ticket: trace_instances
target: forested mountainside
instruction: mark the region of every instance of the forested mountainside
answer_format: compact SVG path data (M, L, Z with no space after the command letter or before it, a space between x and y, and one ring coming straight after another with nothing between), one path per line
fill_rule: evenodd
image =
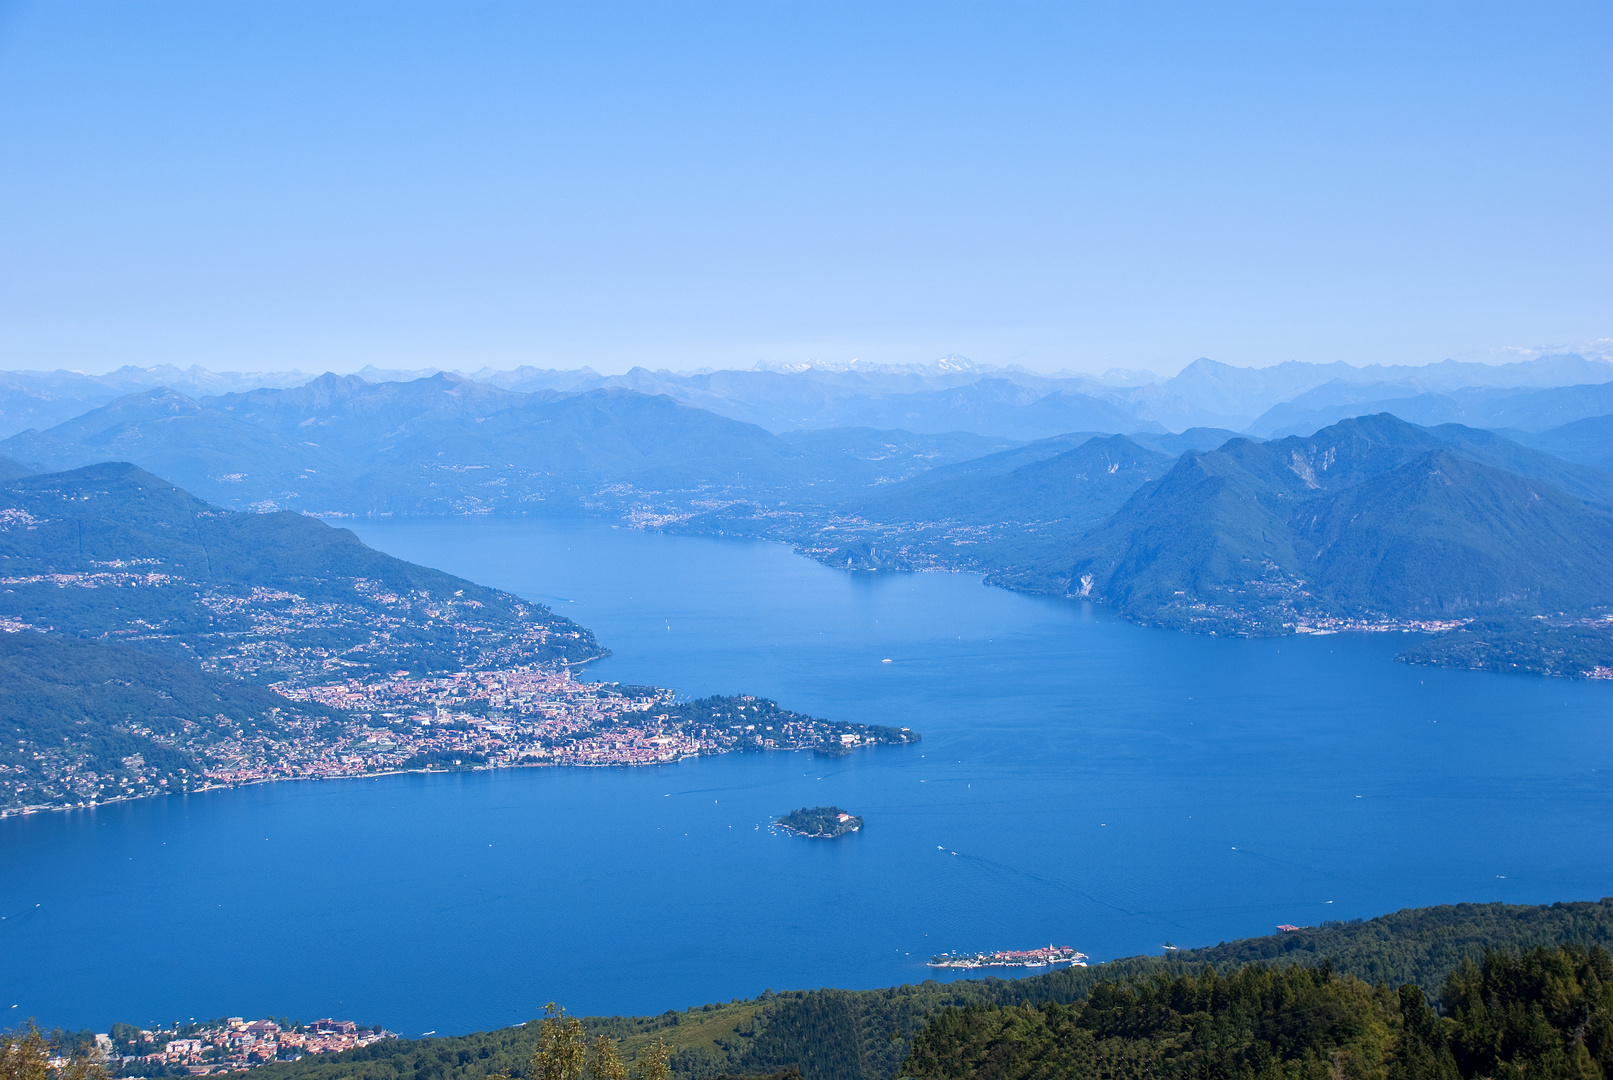
M935 434L917 434L902 430L852 426L822 430L801 430L785 432L781 436L786 442L807 454L822 458L826 464L837 463L850 479L860 482L885 484L895 482L897 474L888 472L891 463L901 463L905 471L911 465L920 466L919 476L935 468L947 468L948 464L972 461L1007 450L1020 444L1010 439L958 431Z
M1131 437L1096 436L1056 455L998 472L992 457L933 472L881 490L866 500L840 508L842 517L878 525L868 533L870 542L942 553L954 561L965 551L971 568L988 571L991 582L1036 590L1059 590L1067 576L1069 551L1082 535L1116 511L1139 486L1168 472L1174 457L1142 446ZM856 534L851 521L840 521L838 532ZM999 460L1016 453L1009 451L995 456Z
M538 661L583 661L601 654L591 632L535 603L381 553L363 544L353 533L295 513L245 514L220 509L130 464L106 463L67 472L18 477L0 488L0 616L19 628L127 642L173 655L206 659L225 669L266 674L317 658L358 672L400 666L421 671L452 669L500 651ZM244 643L266 642L259 655Z
M88 641L52 634L0 633L0 699L6 703L0 722L0 809L187 791L205 781L206 749L242 738L283 738L292 727L319 728L331 718L330 710L315 703L295 703L267 689L203 670L195 664L114 642Z
M1174 458L1125 436L1076 436L1041 441L956 464L940 466L904 482L879 487L859 499L832 507L743 501L662 526L671 532L753 536L786 540L831 565L859 569L909 569L931 566L987 572L994 582L1062 593L1073 545L1087 530L1117 510L1140 485L1167 472Z
M1083 529L1107 517L1142 483L1162 475L1174 461L1174 456L1147 449L1124 435L1091 437L1063 452L1001 472L993 461L1017 454L1013 449L987 458L938 469L884 489L843 509L857 515L895 523L953 521L967 525L986 526L1005 521L1020 522L1069 520L1072 528Z
M30 429L46 429L129 393L163 386L194 397L269 386L288 387L305 384L313 376L297 371L240 373L236 372L215 373L195 365L185 369L166 364L147 367L126 366L99 376L73 371L0 371L0 438Z
M1613 415L1602 415L1571 422L1534 435L1523 435L1520 440L1530 446L1569 461L1613 472Z
M586 660L603 654L591 632L537 604L371 550L351 533L298 514L242 514L217 508L129 464L104 464L64 473L25 476L0 483L0 696L5 702L6 746L0 752L0 811L187 790L201 782L205 758L216 775L250 758L282 763L293 751L313 755L332 740L334 712L299 691L316 684Z
M966 386L930 392L885 396L841 416L856 425L926 432L965 430L1024 439L1043 438L1074 430L1119 431L1167 431L1156 421L1138 418L1137 410L1078 391L1055 390L1050 392L1020 385L1005 379L985 378Z
M584 1020L589 1033L619 1037L629 1059L660 1038L672 1044L674 1073L682 1080L711 1080L720 1075L760 1075L795 1066L806 1080L891 1080L932 1017L952 1008L1066 1005L1084 1000L1096 985L1201 973L1207 963L1227 978L1248 963L1316 968L1327 963L1334 975L1397 988L1412 983L1435 997L1465 961L1481 962L1487 950L1517 951L1564 944L1588 948L1613 942L1613 899L1548 905L1463 904L1408 910L1362 922L1337 923L1154 957L1137 957L1014 980L993 979L933 982L869 991L825 990L768 992L756 999L673 1010L652 1017L597 1017ZM502 1073L524 1080L539 1034L537 1023L472 1035L379 1043L334 1057L271 1065L254 1073L256 1080L476 1080Z
M1084 1002L1000 1007L993 1005L946 1009L917 1035L898 1075L913 1080L1015 1080L1050 1076L1151 1078L1250 1077L1448 1080L1500 1077L1601 1078L1613 1070L1613 959L1605 949L1568 946L1486 955L1481 966L1470 960L1446 979L1437 1013L1415 984L1394 989L1316 967L1251 965L1224 977L1209 965L1199 974L1095 985Z
M1551 480L1577 484L1562 463L1521 459L1496 436L1474 439L1446 429L1422 429L1384 414L1342 422L1311 437L1258 444L1238 439L1208 454L1185 454L1164 478L1140 488L1110 520L1084 538L1075 549L1069 591L1105 601L1137 621L1205 631L1270 633L1347 621L1454 619L1486 614L1597 613L1613 605L1613 517L1606 504L1571 495ZM1482 458L1505 461L1533 476L1480 463Z

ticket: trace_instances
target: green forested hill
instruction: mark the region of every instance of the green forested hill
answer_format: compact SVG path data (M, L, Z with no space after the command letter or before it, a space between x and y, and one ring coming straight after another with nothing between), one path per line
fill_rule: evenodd
M1524 672L1576 678L1607 678L1613 669L1613 623L1607 620L1569 621L1560 619L1516 618L1484 618L1435 635L1408 648L1396 658L1405 662L1464 669L1503 672Z
M219 509L131 465L112 463L0 482L0 680L0 723L7 741L0 753L0 812L178 790L199 782L198 760L205 755L213 774L286 775L283 750L327 745L338 734L329 710L271 692L373 677L587 660L602 653L591 633L539 605L374 551L346 530L294 513L246 514Z
M854 507L858 513L878 520L896 522L950 520L965 524L988 525L1006 521L1068 521L1077 533L1110 515L1140 484L1164 474L1174 460L1169 455L1146 449L1125 436L1097 436L1054 456L1024 463L1002 473L981 470L964 473L956 466L938 476L927 474L885 489Z
M1311 967L1330 962L1333 972L1395 987L1411 982L1436 995L1463 961L1482 959L1486 949L1520 950L1560 944L1603 945L1613 944L1613 899L1548 905L1463 904L1408 910L1362 922L1341 923L1174 953L1168 958L1138 957L1015 980L991 979L925 983L864 992L830 989L766 994L750 1001L699 1006L650 1017L589 1018L588 1030L621 1038L629 1056L660 1037L673 1044L675 1073L684 1080L708 1080L722 1074L756 1075L795 1065L806 1080L891 1080L926 1021L947 1007L1065 1004L1081 1001L1098 982L1197 973L1209 963L1224 975L1249 962ZM312 1058L269 1066L252 1074L255 1080L477 1080L502 1071L523 1079L538 1033L534 1024L458 1037L381 1043L331 1059Z
M1613 516L1591 511L1556 488L1440 450L1425 455L1381 477L1347 490L1317 506L1298 510L1291 519L1294 532L1304 543L1300 553L1310 564L1308 589L1337 611L1391 613L1399 617L1445 618L1490 610L1537 611L1583 611L1613 602Z
M1613 604L1613 515L1607 506L1570 495L1541 476L1583 480L1567 463L1536 460L1528 450L1495 437L1425 430L1384 415L1345 421L1308 439L1291 438L1259 445L1240 439L1208 454L1186 454L1165 477L1140 489L1123 508L1076 546L1070 591L1103 600L1139 621L1203 630L1278 633L1297 625L1331 619L1451 619L1491 613L1593 612ZM1502 461L1537 474L1533 478L1474 459Z
M252 625L249 607L288 596L364 609L417 609L420 617L397 633L393 658L439 668L455 666L464 647L453 627L477 628L482 642L534 632L528 651L534 659L588 659L600 653L591 633L537 604L369 549L352 532L297 513L244 514L220 509L130 464L106 463L66 472L28 476L0 485L0 616L34 628L85 637L135 640L184 655L207 655L203 642ZM339 648L359 630L329 625L327 648ZM304 633L324 620L299 618Z
M103 798L108 795L182 791L202 777L199 758L181 744L178 736L189 728L230 737L237 731L276 732L278 714L292 710L318 718L328 712L316 704L294 704L266 689L202 671L196 665L115 643L89 642L50 634L0 632L0 771L6 783L0 789L0 808L12 801L29 804ZM97 774L94 783L77 780L55 765L60 757L80 762L79 775Z
M937 1015L916 1038L898 1076L915 1080L1029 1080L1042 1077L1235 1078L1449 1080L1502 1077L1592 1080L1613 1073L1613 960L1605 949L1569 946L1487 954L1481 967L1469 959L1445 981L1437 1014L1418 986L1374 984L1323 967L1249 965L1225 977L1209 966L1199 973L1097 984L1083 1003L950 1008Z
M1540 448L1532 441L1526 445L1497 432L1451 423L1431 427L1426 430L1442 441L1454 453L1484 465L1505 470L1530 479L1543 481L1582 501L1613 507L1613 473L1566 455L1557 455Z
M1079 434L1060 436L931 469L904 481L878 486L836 505L774 507L763 502L741 502L699 514L669 527L668 531L765 537L787 540L833 566L858 569L908 569L920 564L985 571L992 583L1033 591L1064 591L1071 549L1086 531L1113 513L1139 486L1166 473L1174 459L1170 454L1140 444L1140 440L1164 437Z
M993 583L1040 590L1049 579L1062 579L1066 573L1070 549L1086 531L1112 514L1144 483L1162 476L1171 466L1173 457L1144 447L1124 435L1090 437L1069 450L1000 471L990 467L994 459L1012 463L1018 456L1014 451L928 474L882 489L859 503L842 509L866 520L900 528L918 523L943 523L943 543L968 538L970 556L991 573Z

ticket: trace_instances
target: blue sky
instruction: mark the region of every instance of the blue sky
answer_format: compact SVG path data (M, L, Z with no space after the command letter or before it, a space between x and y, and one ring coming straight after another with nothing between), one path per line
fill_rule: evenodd
M205 2L0 4L0 367L104 369L125 363L350 370L362 366L748 366L758 360L926 361L948 353L1041 369L1176 368L1201 354L1235 364L1516 359L1518 349L1612 348L1613 4L579 3Z

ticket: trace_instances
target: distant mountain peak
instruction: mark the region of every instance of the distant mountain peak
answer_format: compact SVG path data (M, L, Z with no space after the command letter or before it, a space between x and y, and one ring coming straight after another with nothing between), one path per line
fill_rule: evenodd
M1005 371L999 366L978 364L967 357L955 354L950 354L928 363L880 363L855 359L848 361L777 361L761 360L756 362L751 370L787 374L800 374L812 371L835 373L859 372L886 375L900 375L987 374Z

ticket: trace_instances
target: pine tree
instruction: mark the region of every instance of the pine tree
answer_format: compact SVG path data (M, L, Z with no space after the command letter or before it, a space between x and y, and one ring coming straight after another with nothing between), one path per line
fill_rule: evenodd
M574 1017L567 1017L563 1008L552 1002L546 1006L546 1014L540 1030L539 1044L529 1063L528 1080L583 1080L587 1048L585 1033L581 1021Z
M617 1047L617 1041L605 1035L601 1035L596 1038L588 1065L588 1074L591 1080L628 1080L628 1071L621 1059Z
M671 1080L671 1047L662 1039L658 1039L640 1051L638 1075L641 1080Z

